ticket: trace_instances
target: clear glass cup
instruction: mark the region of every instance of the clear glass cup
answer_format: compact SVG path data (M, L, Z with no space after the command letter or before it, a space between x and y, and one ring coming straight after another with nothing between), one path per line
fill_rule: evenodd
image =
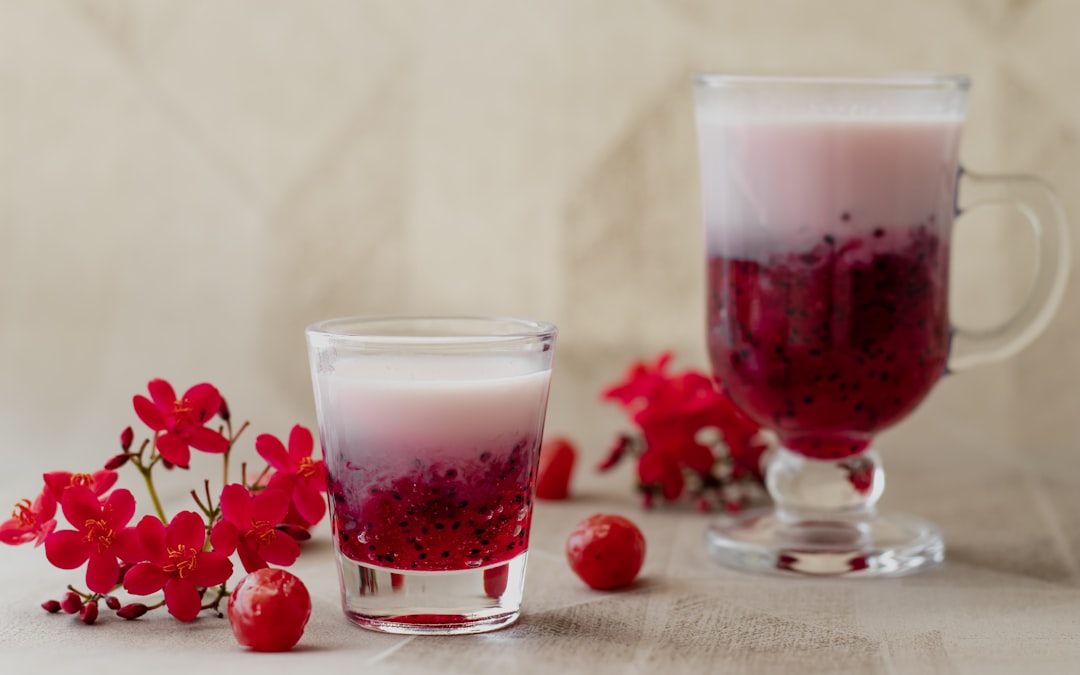
M908 416L944 374L1011 356L1042 331L1060 302L1068 267L1067 224L1060 204L1043 182L1024 176L983 177L960 169L958 154L969 85L965 77L935 76L868 78L752 77L701 75L694 82L706 236L708 344L715 375L747 415L778 436L780 448L766 466L766 484L776 508L716 520L706 532L706 549L719 561L739 568L812 574L868 576L905 574L944 559L941 531L924 519L877 513L875 506L884 488L884 472L871 444L875 434ZM950 246L954 218L982 204L1011 204L1029 220L1037 240L1038 259L1027 299L1016 315L995 329L975 333L952 327L948 309Z
M344 612L355 624L377 631L414 634L451 634L490 631L513 623L519 615L527 556L538 459L548 396L556 327L545 323L506 318L456 317L366 317L331 320L313 324L306 332L322 446L328 473L328 492Z

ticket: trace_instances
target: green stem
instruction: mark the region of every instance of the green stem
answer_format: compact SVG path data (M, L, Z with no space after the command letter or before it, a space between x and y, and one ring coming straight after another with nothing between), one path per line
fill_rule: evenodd
M153 504L157 515L164 524L168 522L163 509L152 479L152 470L154 466L160 458L160 454L157 451L157 446L158 432L155 432L152 442L150 459L149 463L145 464L141 461L143 450L146 446L145 442L140 450L138 460L136 466L142 475Z
M139 468L142 474L157 515L164 524L168 522L152 480L150 468L144 469Z

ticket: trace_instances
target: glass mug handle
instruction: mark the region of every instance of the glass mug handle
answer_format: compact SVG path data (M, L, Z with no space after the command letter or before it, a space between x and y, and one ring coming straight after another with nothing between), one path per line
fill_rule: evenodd
M1036 338L1046 327L1061 302L1067 280L1070 260L1068 221L1060 201L1050 187L1038 178L1020 175L988 175L973 173L961 168L957 190L969 198L966 204L958 206L958 217L983 206L1006 205L1016 208L1028 221L1035 236L1035 267L1025 301L1015 314L995 327L983 330L954 329L948 367L950 373L1012 357Z

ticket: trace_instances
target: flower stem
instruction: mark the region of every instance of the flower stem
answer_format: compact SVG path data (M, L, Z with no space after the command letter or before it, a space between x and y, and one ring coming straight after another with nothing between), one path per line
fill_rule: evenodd
M168 522L152 480L150 468L142 469L140 466L140 471L142 474L157 515L164 524Z

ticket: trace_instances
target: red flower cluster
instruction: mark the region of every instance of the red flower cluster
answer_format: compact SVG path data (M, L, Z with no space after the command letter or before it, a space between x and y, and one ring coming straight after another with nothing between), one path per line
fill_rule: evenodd
M11 518L0 524L0 543L44 545L47 560L59 569L85 568L86 593L70 586L62 601L50 600L41 605L48 611L75 614L87 625L97 620L99 599L123 619L135 619L163 605L178 620L191 621L204 609L218 610L233 570L233 553L248 572L274 565L291 565L301 553L297 541L309 538L308 529L321 520L325 512L325 469L322 461L311 458L314 446L311 432L297 424L291 431L288 448L276 437L264 433L257 438L256 449L269 465L250 483L243 464L240 483L229 483L229 456L247 423L233 434L228 406L216 388L208 384L195 385L178 399L171 384L161 379L148 383L150 397L134 396L135 413L154 434L133 451L134 433L130 426L120 434L121 452L106 461L106 468L89 474L54 472L44 474L44 487L36 499L17 502ZM223 486L215 505L208 480L203 481L205 499L192 489L191 493L200 511L182 511L168 518L163 510L152 478L155 466L189 468L192 449L223 456ZM144 478L156 515L147 515L132 526L137 501L128 489L112 489L118 478L117 468L133 465ZM137 602L124 605L111 593L121 587L132 595L144 596L164 591L162 600L152 605ZM57 529L57 510L73 529ZM216 429L211 426L215 418L221 420Z
M739 486L761 483L760 458L768 446L761 436L759 427L740 411L713 379L693 370L673 374L666 372L673 355L665 351L652 363L638 362L631 367L624 379L603 391L602 398L620 404L639 428L640 436L621 435L599 469L608 471L626 456L636 456L639 485L645 505L650 506L658 493L667 501L677 500L687 492L694 496L700 509L708 510L719 504L730 510L739 510L746 498L746 491Z

